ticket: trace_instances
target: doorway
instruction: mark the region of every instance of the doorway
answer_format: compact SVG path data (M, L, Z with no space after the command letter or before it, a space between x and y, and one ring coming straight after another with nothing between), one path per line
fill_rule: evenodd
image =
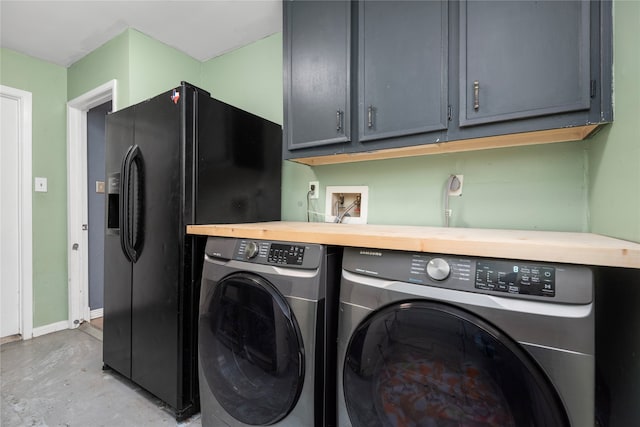
M90 315L90 321L93 326L102 330L104 277L104 241L105 219L105 165L106 119L107 113L112 110L112 102L108 101L87 111L87 164L88 242L88 292Z
M86 321L90 321L92 316L90 304L89 274L91 268L89 264L90 253L89 240L90 219L89 212L89 194L100 196L96 194L95 181L100 181L94 179L91 193L89 193L88 154L88 136L89 130L88 119L89 111L110 101L114 112L117 108L116 95L117 84L116 80L112 80L68 102L67 106L68 128L68 145L67 149L68 157L68 260L69 282L69 328L76 328ZM95 311L93 316L101 316L101 312ZM98 224L95 228L101 228Z
M30 339L32 335L32 195L31 187L32 173L32 93L5 86L0 84L1 119L0 184L2 197L0 197L0 291L1 295L0 320L2 341L16 339Z

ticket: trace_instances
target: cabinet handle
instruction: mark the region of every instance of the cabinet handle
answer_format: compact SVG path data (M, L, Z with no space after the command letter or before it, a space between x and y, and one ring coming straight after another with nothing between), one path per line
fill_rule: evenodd
M343 111L341 110L337 110L336 115L336 131L338 131L338 132L342 131L343 125Z
M479 110L479 89L480 89L479 85L479 81L475 80L473 84L474 99L474 103L473 107L475 111Z
M368 118L367 125L370 130L373 126L373 113L374 109L372 105L369 105L368 108Z

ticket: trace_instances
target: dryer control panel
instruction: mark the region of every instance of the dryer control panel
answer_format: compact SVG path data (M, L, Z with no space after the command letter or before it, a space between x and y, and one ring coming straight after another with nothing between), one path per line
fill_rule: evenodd
M593 273L589 267L565 264L518 260L481 258L469 256L457 256L419 252L408 252L388 250L376 250L365 248L345 248L343 260L343 270L359 275L423 286L430 286L477 293L490 294L502 297L526 299L558 303L582 304L591 302L593 293Z
M552 266L489 260L477 260L476 267L475 287L479 289L529 295L544 296L551 297L555 296L555 268Z

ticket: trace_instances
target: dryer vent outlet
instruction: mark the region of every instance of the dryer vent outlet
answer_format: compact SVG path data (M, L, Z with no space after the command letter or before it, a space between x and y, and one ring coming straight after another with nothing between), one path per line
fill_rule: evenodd
M460 174L461 175L450 175L449 181L448 196L461 196L462 194L463 181L464 177Z

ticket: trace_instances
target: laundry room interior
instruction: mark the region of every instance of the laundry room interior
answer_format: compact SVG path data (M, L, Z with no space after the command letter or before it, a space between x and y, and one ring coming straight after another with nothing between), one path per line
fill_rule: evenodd
M624 427L640 424L640 108L639 1L302 1L296 0L155 2L27 2L0 0L0 79L2 98L2 338L0 362L1 425L328 426L442 425Z

